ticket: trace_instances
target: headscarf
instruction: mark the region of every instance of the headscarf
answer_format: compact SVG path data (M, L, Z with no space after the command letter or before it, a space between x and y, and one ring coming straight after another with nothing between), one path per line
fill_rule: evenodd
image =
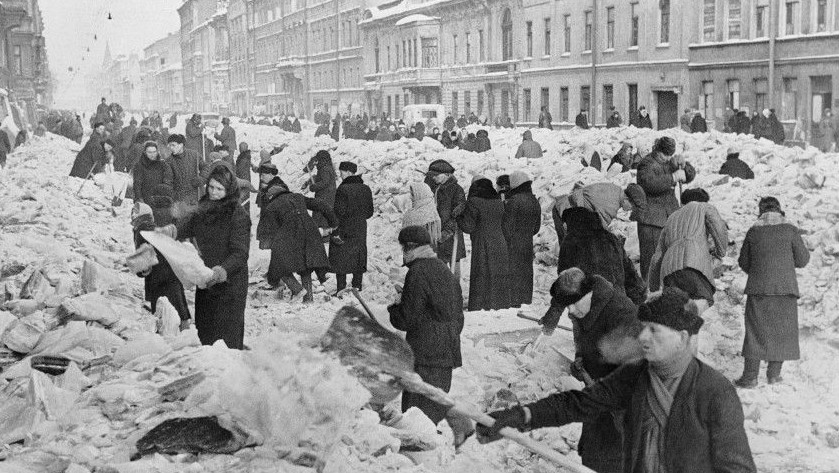
M406 211L403 217L402 226L404 228L410 226L422 226L427 229L431 237L432 246L436 245L440 238L442 224L437 209L432 192L428 185L423 182L414 182L410 184L410 192L412 200L412 208Z
M584 208L590 211L597 213L604 229L608 229L611 222L615 217L619 208L628 206L628 200L623 191L619 186L611 183L594 183L575 190L571 194L569 198L571 206Z
M475 198L492 199L499 199L500 197L493 185L492 181L484 177L476 176L476 178L471 184L468 192L467 199Z

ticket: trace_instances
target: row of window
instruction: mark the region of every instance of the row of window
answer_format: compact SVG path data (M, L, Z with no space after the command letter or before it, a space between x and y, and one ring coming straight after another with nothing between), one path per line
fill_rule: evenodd
M392 45L385 46L385 57L383 61L381 57L382 52L378 38L374 39L374 69L375 73L409 67L437 67L441 63L439 55L438 38L434 37L421 37L398 40ZM486 58L485 36L483 30L477 30L477 40L475 44L475 35L471 32L451 35L451 49L450 64L469 64L475 61L484 62Z
M534 110L533 106L532 89L523 89L523 120L527 122L534 121L542 110L552 111L549 87L542 87L540 91L539 109ZM571 122L570 95L570 89L566 86L559 88L559 117L551 117L562 122ZM612 84L603 85L602 100L603 111L602 116L606 118L614 104L614 88ZM583 111L590 112L591 98L591 90L589 85L580 87L578 112ZM632 111L637 110L638 106L637 84L627 84L627 95L628 99L627 110ZM626 123L626 116L623 121Z
M730 79L725 82L725 88L721 91L724 95L723 103L726 108L737 109L751 107L752 112L759 112L768 107L768 99L769 85L766 77L752 79L752 103L741 102L741 85L740 80ZM780 120L794 120L800 116L799 111L798 77L783 77L782 82L782 88L780 92L781 104L779 116ZM813 103L811 121L820 122L823 107L830 107L830 93L822 95L821 91L831 91L831 76L815 76L811 78L813 94ZM714 81L702 81L701 86L701 92L699 96L699 109L707 119L721 118L715 97L718 92Z
M752 6L750 0L703 0L703 22L702 37L705 42L724 40L747 39L750 26L753 38L763 38L769 36L769 7L767 2L756 1ZM833 26L833 18L836 5L835 0L813 0L806 2L799 0L782 0L778 14L778 32L780 36L807 33L816 33L829 31ZM717 27L718 7L723 9L724 26L720 31ZM752 21L746 24L750 5L753 7ZM809 26L805 28L805 18Z

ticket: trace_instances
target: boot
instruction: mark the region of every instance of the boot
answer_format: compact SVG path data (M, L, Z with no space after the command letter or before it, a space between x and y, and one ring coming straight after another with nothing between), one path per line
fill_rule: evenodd
M302 283L304 290L306 293L303 297L303 303L310 303L314 301L313 292L313 286L311 277L311 273L306 275L301 275Z
M758 383L757 379L760 365L760 360L747 358L744 361L744 368L742 376L734 382L735 386L746 389L750 389L756 387Z
M779 383L783 381L783 379L780 375L782 367L783 361L769 361L767 371L767 379L769 384L775 384Z

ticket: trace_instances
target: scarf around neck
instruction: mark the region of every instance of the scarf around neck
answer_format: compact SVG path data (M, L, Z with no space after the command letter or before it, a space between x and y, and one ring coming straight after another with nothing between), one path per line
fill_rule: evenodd
M417 260L422 259L437 258L437 255L431 247L430 245L423 245L404 252L403 257L404 261L402 266L407 266Z

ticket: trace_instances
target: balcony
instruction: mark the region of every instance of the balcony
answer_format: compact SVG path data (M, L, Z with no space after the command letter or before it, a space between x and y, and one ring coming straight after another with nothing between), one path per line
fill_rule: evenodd
M439 87L441 83L441 73L442 69L438 67L431 68L405 68L394 71L372 74L365 76L367 89L376 89L380 88L382 84L394 85L407 88L424 87Z

